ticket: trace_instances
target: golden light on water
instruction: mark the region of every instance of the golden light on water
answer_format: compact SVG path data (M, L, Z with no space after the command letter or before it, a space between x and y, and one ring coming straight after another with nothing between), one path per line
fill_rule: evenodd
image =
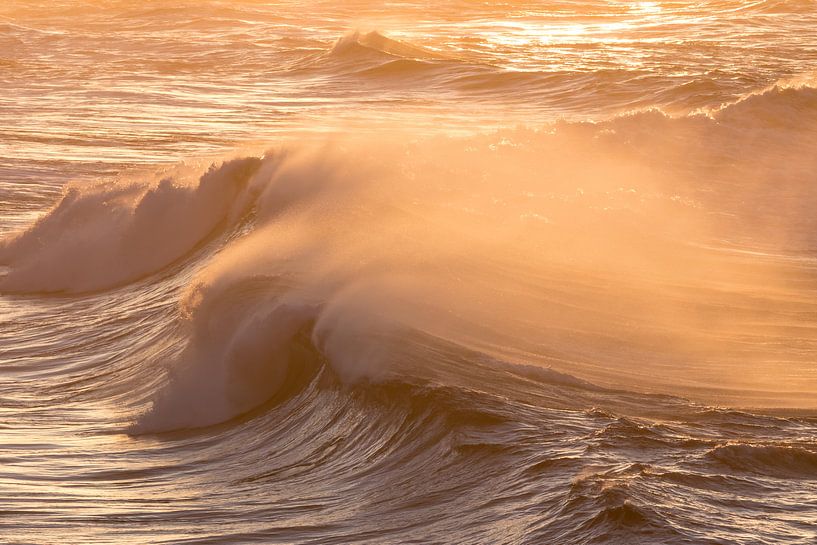
M0 3L0 462L0 541L17 544L358 543L685 545L691 543L813 545L817 457L817 190L813 184L817 165L817 4L793 0L470 2L335 0L234 1L10 0Z
M656 14L661 13L662 9L659 2L635 2L632 9L635 12L639 13L643 13Z

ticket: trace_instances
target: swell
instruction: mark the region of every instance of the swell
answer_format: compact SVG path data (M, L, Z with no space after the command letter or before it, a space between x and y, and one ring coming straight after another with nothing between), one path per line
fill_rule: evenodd
M814 74L805 74L799 77L783 81L760 92L750 94L733 104L726 105L717 110L715 115L719 121L738 126L761 127L768 130L777 130L781 129L809 133L815 130L814 124L817 119L817 88Z
M337 58L351 58L355 59L375 57L381 59L397 58L419 60L435 60L444 59L445 57L427 49L413 45L409 43L389 38L379 32L373 31L367 33L355 32L340 38L334 45L330 51L330 56Z
M479 57L471 58L442 53L389 37L375 30L367 33L356 31L339 38L327 51L309 55L294 65L292 75L315 71L331 73L333 85L365 84L379 90L425 92L447 91L471 100L500 101L505 104L537 102L538 108L553 106L561 116L570 112L581 113L581 118L658 107L680 116L701 110L714 110L741 100L750 88L768 86L770 81L761 77L744 74L737 75L718 69L710 69L698 74L685 76L663 75L641 68L603 67L593 70L573 70L562 67L550 69L534 68L520 69L501 65ZM780 88L791 87L790 81L780 83ZM810 76L800 80L807 83Z
M405 68L409 71L420 70L425 67L431 67L434 63L447 60L446 58L426 49L401 41L390 38L376 31L368 32L355 31L339 38L327 50L307 55L295 64L293 72L324 70L339 74L371 73L376 74L382 69L385 75L399 73L403 71L387 68L389 65Z
M729 426L699 426L713 416L706 410L678 419L677 407L692 408L680 401L641 396L630 401L640 411L663 406L667 420L659 422L621 417L599 410L587 411L584 387L538 376L532 384L529 374L509 378L490 365L480 366L478 356L427 338L423 341L446 359L476 362L469 372L482 389L446 384L412 375L346 384L304 335L296 334L288 342L303 349L309 359L293 358L288 363L307 371L286 381L268 402L223 425L188 433L168 433L155 438L173 444L209 441L213 436L226 445L218 462L236 487L252 490L298 486L315 510L329 507L318 493L326 486L368 506L366 517L354 518L354 526L332 526L332 534L348 541L406 540L418 530L410 521L418 516L462 542L479 542L500 523L513 525L517 539L498 532L492 541L510 543L566 539L583 543L607 542L679 543L698 542L704 522L727 496L744 509L753 509L751 497L787 486L783 480L808 475L808 462L794 465L774 452L764 453L760 473L750 455L750 477L745 466L724 466L722 458L733 446L712 447L712 436L729 432ZM549 390L573 401L572 409L554 409L552 404L514 398L519 389L535 396ZM456 528L435 517L441 505L458 507ZM777 421L767 433L794 433L803 422ZM292 539L309 537L316 527L293 524L287 535ZM632 394L596 391L596 404L615 404L618 397ZM516 519L510 514L526 509L548 515ZM679 494L694 508L689 511L675 509ZM637 451L638 462L615 462ZM740 419L761 424L755 416L745 413ZM131 432L146 433L165 430L146 427ZM383 516L392 522L386 530L379 522ZM254 539L272 536L259 529ZM789 449L781 436L778 449ZM647 434L659 440L644 443Z
M817 479L817 452L812 444L805 446L785 444L730 444L717 447L708 453L709 457L734 471L784 478L801 479Z

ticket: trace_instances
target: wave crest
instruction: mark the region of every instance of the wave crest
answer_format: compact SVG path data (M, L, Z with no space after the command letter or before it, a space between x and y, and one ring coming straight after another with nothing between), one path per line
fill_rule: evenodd
M376 31L372 31L367 33L356 31L340 38L333 46L331 54L335 56L357 56L374 54L380 56L398 57L403 59L424 60L437 60L445 58L440 55L426 49L388 37Z
M190 184L171 178L164 178L157 183L141 182L70 187L56 206L29 228L0 242L0 262L9 265L9 272L0 279L0 292L63 292L74 293L102 290L130 282L160 270L186 255L237 214L234 207L246 185L261 163L257 157L231 160L210 168L197 182Z

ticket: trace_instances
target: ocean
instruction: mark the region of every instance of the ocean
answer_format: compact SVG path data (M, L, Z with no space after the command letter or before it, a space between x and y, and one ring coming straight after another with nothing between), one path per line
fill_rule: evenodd
M0 7L0 544L567 544L811 545L817 542L817 3L812 0L540 1L202 0L5 0Z

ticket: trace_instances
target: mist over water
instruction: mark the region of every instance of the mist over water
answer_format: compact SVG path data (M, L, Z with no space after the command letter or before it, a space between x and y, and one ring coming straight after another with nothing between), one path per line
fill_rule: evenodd
M817 216L817 6L801 1L483 3L265 2L97 2L9 2L0 7L0 454L4 462L0 543L53 543L69 529L81 543L812 543L816 538L817 420Z

